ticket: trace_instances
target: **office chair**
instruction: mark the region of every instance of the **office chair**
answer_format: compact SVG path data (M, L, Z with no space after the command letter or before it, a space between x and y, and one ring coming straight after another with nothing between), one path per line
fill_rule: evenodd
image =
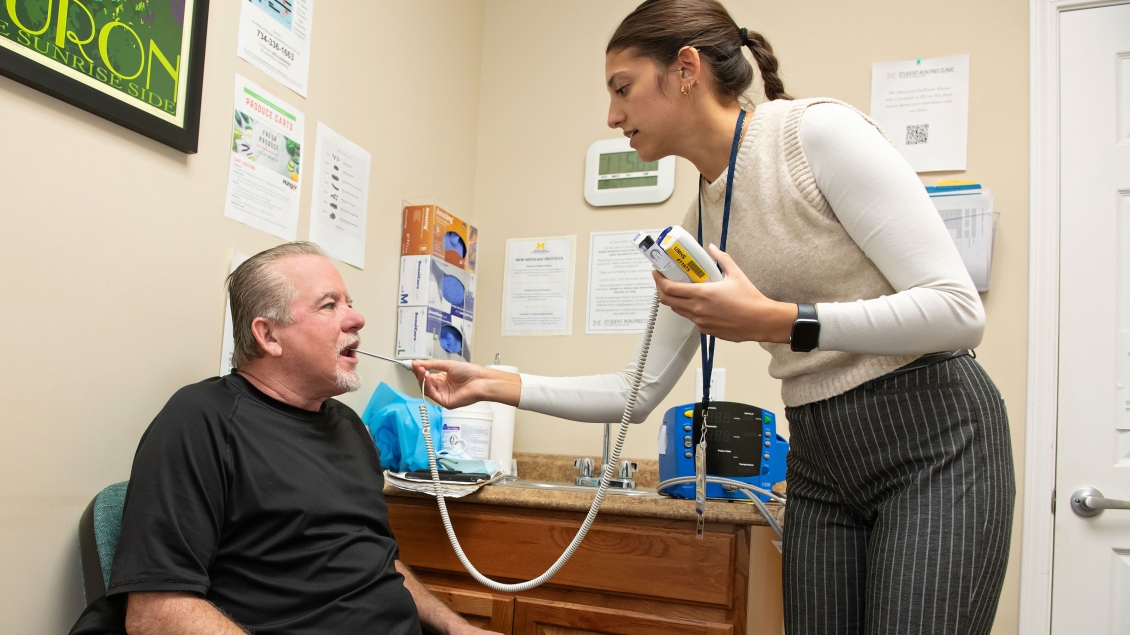
M128 480L107 487L94 497L81 516L79 526L80 566L85 598L88 606L96 600L105 595L110 576L110 571L119 535Z
M121 523L128 480L105 487L89 504L80 518L79 529L80 560L85 599L88 606L96 600L104 596L109 582L111 567L120 533ZM427 635L433 633L425 628L423 632Z

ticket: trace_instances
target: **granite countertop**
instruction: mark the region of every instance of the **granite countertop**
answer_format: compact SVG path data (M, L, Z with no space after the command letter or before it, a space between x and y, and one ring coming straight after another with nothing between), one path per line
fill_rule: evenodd
M488 485L462 498L447 500L449 507L464 504L492 505L583 512L587 512L595 495L585 492L544 490ZM599 513L617 515L691 521L695 520L694 501L670 498L665 496L640 496L606 495ZM519 477L523 480L571 484L576 471L572 467L573 456L516 453ZM747 502L707 501L706 520L710 522L730 523L746 525L764 525L768 524L755 505ZM658 460L637 460L640 470L635 476L639 487L654 488L658 483ZM384 493L388 496L431 499L431 495L399 489L386 483ZM780 524L784 522L784 507L775 503L767 503L768 508ZM594 463L599 464L600 460L597 456Z

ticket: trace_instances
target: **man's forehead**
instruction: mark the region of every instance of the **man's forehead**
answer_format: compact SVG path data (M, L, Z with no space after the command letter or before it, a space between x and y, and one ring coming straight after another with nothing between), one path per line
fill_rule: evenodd
M300 298L318 300L328 297L334 297L335 299L348 298L348 294L344 282L335 266L325 258L311 254L302 254L281 259L277 264L281 273L287 277L288 281L298 289Z

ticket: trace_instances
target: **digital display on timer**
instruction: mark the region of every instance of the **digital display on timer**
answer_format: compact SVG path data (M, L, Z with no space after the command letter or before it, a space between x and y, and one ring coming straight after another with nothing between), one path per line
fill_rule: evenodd
M600 154L599 160L597 190L654 186L658 184L659 173L658 171L659 161L647 162L641 161L635 151Z

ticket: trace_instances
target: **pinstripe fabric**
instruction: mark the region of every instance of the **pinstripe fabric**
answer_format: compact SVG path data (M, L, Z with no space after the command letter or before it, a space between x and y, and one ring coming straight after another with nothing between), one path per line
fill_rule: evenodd
M976 361L967 356L900 373L896 371L836 397L785 410L791 428L783 567L786 632L790 635L851 634L987 634L991 629L1007 564L1015 491L1010 435L1005 407L994 384Z

